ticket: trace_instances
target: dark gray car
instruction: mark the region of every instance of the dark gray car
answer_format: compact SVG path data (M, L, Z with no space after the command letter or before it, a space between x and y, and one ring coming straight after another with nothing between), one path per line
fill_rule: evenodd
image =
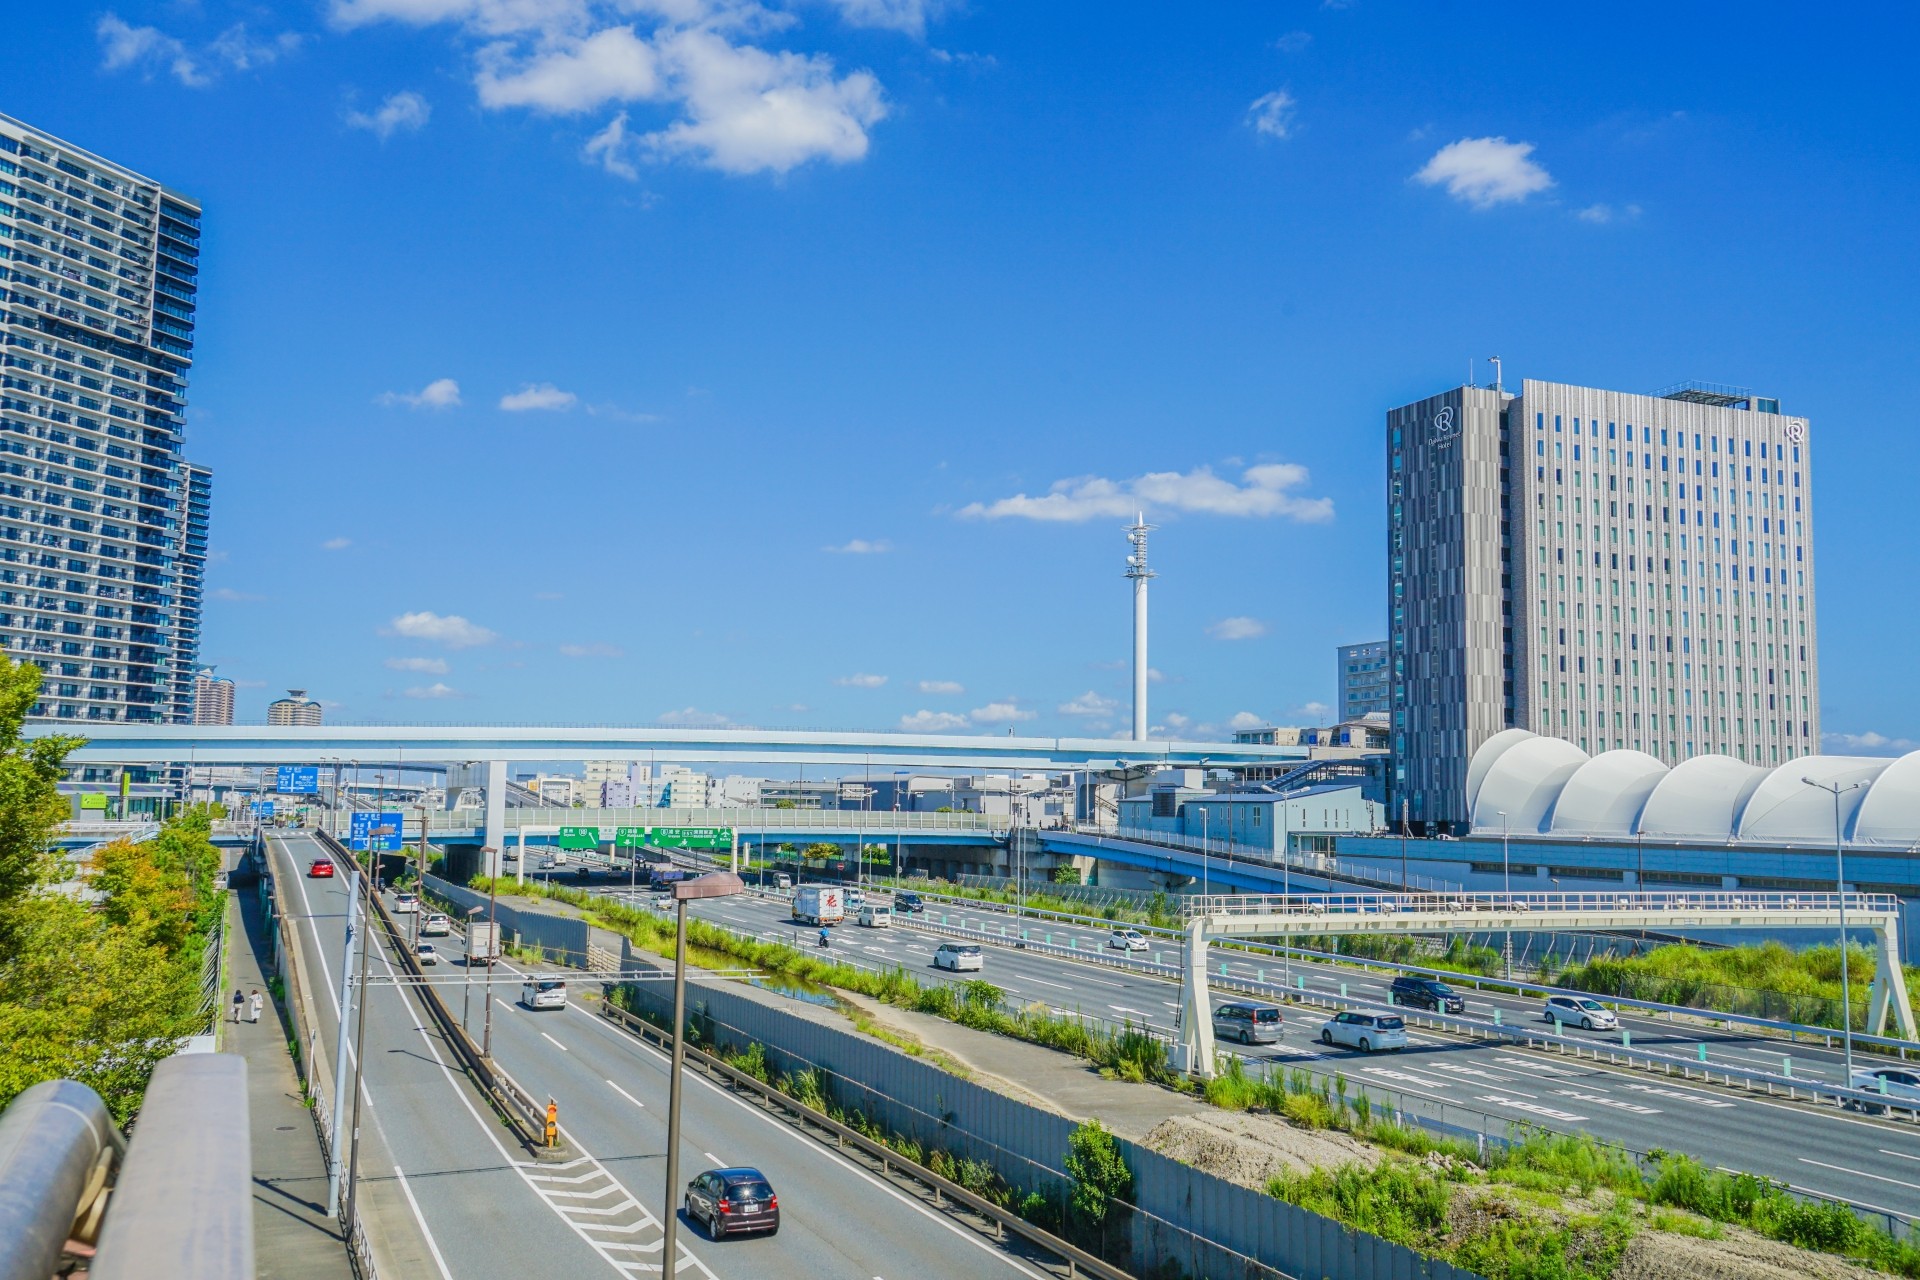
M688 1218L702 1222L711 1238L718 1240L729 1235L758 1231L776 1235L779 1228L780 1214L777 1196L760 1170L748 1167L713 1169L698 1176L688 1185L685 1202Z

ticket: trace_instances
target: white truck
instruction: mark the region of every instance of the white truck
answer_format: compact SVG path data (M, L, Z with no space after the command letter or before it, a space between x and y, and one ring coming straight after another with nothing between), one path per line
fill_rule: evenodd
M490 964L502 957L498 924L484 921L474 921L469 924L466 949L469 962L478 961Z
M813 925L832 925L840 923L844 919L845 907L844 891L839 886L801 885L795 891L792 907L792 918L795 922Z

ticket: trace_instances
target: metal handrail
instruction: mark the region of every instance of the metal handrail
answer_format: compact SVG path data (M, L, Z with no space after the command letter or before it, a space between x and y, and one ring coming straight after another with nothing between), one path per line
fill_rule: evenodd
M590 808L511 806L506 810L506 830L553 826L600 826L604 840L612 840L615 827L727 827L748 838L770 832L818 830L901 831L958 831L1003 834L1012 826L1010 817L966 812L895 812L891 810L782 809L763 807L654 808L650 807ZM428 830L468 830L481 819L481 810L434 811L428 815Z
M1071 829L1073 834L1105 840L1117 840L1195 853L1233 863L1241 863L1269 870L1284 867L1303 875L1358 880L1396 887L1417 887L1429 892L1452 893L1462 888L1458 883L1410 873L1403 886L1401 879L1347 863L1333 854L1305 854L1289 849L1283 858L1278 848L1250 844L1227 837L1205 838L1148 828L1103 826L1077 822Z
M50 1080L26 1088L0 1116L0 1239L9 1242L0 1252L0 1280L44 1280L53 1273L74 1224L94 1169L125 1152L125 1141L113 1125L102 1099L90 1088L73 1080Z
M1634 891L1590 891L1450 892L1442 894L1391 893L1257 894L1190 896L1182 899L1188 917L1228 918L1258 916L1321 918L1334 914L1454 914L1490 911L1560 913L1620 911L1837 913L1842 906L1843 894L1738 890ZM1898 917L1899 899L1893 894L1849 892L1843 898L1848 912Z

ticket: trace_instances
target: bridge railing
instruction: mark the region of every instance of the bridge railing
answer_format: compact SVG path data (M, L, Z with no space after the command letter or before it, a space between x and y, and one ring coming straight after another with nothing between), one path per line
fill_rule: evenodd
M1305 875L1355 880L1397 889L1413 889L1438 893L1457 892L1461 887L1458 883L1413 873L1404 878L1331 855L1290 849L1283 859L1279 848L1220 837L1205 838L1150 828L1106 827L1085 823L1073 826L1074 834L1171 848L1234 862L1250 863L1268 869L1284 867Z
M1250 894L1193 896L1180 899L1188 917L1226 917L1285 916L1313 920L1335 915L1468 914L1479 912L1563 914L1605 912L1729 912L1746 911L1837 915L1841 908L1864 915L1898 916L1899 899L1893 894L1852 892L1844 894L1742 890L1642 891L1594 890L1576 891L1409 893Z
M1003 835L1011 828L1009 817L967 812L909 812L848 810L752 808L581 808L524 806L506 809L507 829L570 826L600 826L603 839L612 841L616 827L723 827L735 829L744 840L757 840L763 832L823 831L892 832L956 831ZM484 821L478 810L454 810L429 813L428 830L469 830Z

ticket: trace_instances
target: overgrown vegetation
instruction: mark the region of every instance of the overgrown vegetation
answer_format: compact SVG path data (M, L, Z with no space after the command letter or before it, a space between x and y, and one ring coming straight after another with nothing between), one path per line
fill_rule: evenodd
M81 741L74 738L22 739L22 724L37 695L42 673L32 665L7 662L0 672L0 1109L35 1082L64 1077L84 1082L102 1096L115 1120L123 1125L135 1114L154 1066L211 1023L201 984L206 949L224 908L226 893L216 887L221 858L209 839L212 817L207 809L189 810L166 823L155 838L139 844L116 842L98 850L75 883L71 864L53 845L54 830L68 815L68 803L56 788L65 755Z

